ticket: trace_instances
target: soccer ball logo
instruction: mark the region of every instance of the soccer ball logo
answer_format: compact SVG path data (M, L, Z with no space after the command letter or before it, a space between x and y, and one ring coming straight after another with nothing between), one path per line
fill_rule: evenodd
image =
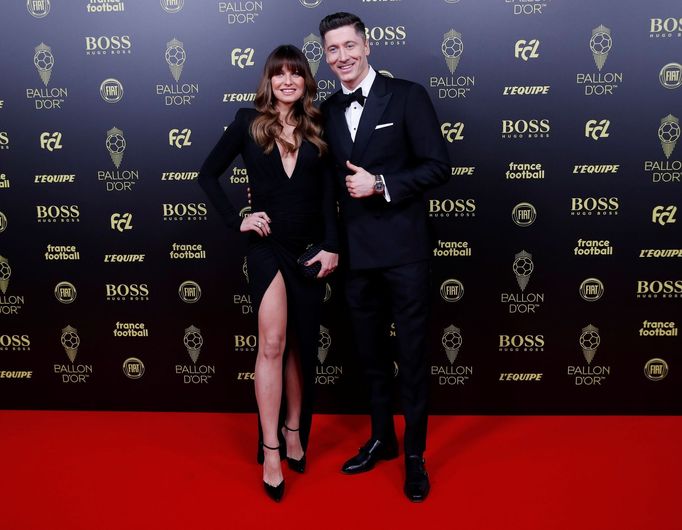
M462 345L462 337L459 329L453 325L446 327L442 336L441 342L446 352L447 357L451 364L453 364L458 354L459 350Z
M73 363L77 354L77 350L80 344L80 339L78 335L77 330L69 325L62 329L61 339L61 343L65 350L71 362Z
M9 264L7 259L0 255L0 289L4 295L5 294L8 286L9 279L11 275L11 268Z
M55 62L54 57L51 51L51 48L43 43L42 43L36 47L33 62L45 86L47 86L51 76L51 72Z
M677 140L680 138L681 132L679 123L679 119L670 114L662 119L658 131L658 135L666 158L669 158L675 148Z
M601 71L607 58L608 54L612 47L613 43L610 29L602 25L592 30L592 36L589 43L590 48L592 52L595 63L599 71Z
M117 169L120 166L126 146L126 141L123 136L123 132L115 127L108 131L107 132L107 138L105 143L106 147L110 154L112 161Z
M600 337L598 328L597 328L590 324L583 329L579 339L580 346L589 365L593 359L597 349L600 344Z
M167 43L167 47L165 53L165 59L176 82L178 82L182 72L182 70L187 58L183 43L176 39L173 39Z
M308 62L319 62L323 55L323 49L321 44L319 41L310 39L312 40L307 40L302 48L302 52L303 52ZM315 36L311 34L312 37L316 37Z
M327 328L323 326L320 326L319 336L318 341L318 360L323 364L325 360L332 342L331 337Z
M457 67L464 48L460 33L456 32L453 28L445 34L444 34L441 46L441 50L451 74L454 74Z
M203 346L203 338L199 329L192 325L190 327L185 329L185 333L183 338L183 342L194 364L196 363L202 346Z
M312 75L315 76L319 67L319 63L324 53L320 37L319 37L312 33L304 39L304 44L301 50L306 58L310 66Z
M520 288L524 291L528 283L530 275L531 275L534 269L534 265L532 259L532 255L524 251L522 251L515 255L515 259L513 263L513 270Z

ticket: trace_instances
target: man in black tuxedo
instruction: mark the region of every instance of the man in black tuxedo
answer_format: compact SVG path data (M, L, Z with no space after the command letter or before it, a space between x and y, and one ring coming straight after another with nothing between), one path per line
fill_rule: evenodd
M430 487L423 458L426 443L428 376L426 343L429 283L429 259L433 250L423 192L447 181L450 171L450 162L433 106L424 88L416 83L378 75L368 63L369 48L363 22L356 16L346 12L326 16L319 24L327 62L342 84L342 89L323 103L326 139L331 151L336 179L340 187L339 204L345 240L345 257L347 262L346 293L357 348L369 386L372 433L370 440L341 468L344 473L353 474L371 470L377 461L397 458L398 450L391 406L393 367L391 356L382 346L384 342L386 308L390 307L396 326L401 400L406 422L404 445L406 470L405 494L412 501L425 500Z

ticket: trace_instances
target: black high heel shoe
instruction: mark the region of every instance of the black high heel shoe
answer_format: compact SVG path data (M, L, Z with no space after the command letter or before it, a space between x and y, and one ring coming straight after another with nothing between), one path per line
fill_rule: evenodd
M283 479L277 486L273 486L264 481L263 482L264 488L266 493L270 498L276 502L278 502L282 499L284 492L285 484ZM280 447L271 447L266 445L262 442L262 448L266 449L279 451Z
M299 459L294 459L287 456L286 457L287 462L289 469L298 473L304 473L306 465L306 456L305 454ZM293 429L289 428L285 423L282 428L290 432L297 432L301 429Z

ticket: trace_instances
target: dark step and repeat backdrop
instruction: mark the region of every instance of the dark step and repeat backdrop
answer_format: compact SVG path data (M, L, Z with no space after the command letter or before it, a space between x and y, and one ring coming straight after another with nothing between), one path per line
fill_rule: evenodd
M434 228L430 377L434 413L682 413L679 367L682 294L681 249L682 153L679 118L682 114L682 4L677 0L266 0L14 0L0 4L0 408L254 411L253 372L257 346L255 320L248 295L244 240L224 228L195 181L201 163L239 107L250 106L266 55L280 42L302 47L315 73L321 101L341 87L326 65L317 27L321 17L338 10L354 11L367 22L371 64L385 75L411 79L426 86L435 104L452 161L450 183L424 197ZM337 279L328 282L318 354L317 403L319 411L361 411L364 401L344 315L342 287ZM248 173L238 159L221 180L226 191L247 216ZM386 340L390 352L395 329L387 321Z

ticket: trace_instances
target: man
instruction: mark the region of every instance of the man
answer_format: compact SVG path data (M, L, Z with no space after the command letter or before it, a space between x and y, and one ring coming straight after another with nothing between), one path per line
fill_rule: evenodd
M335 13L324 18L319 25L327 62L342 84L342 89L322 104L326 136L333 159L335 175L340 188L339 200L347 263L346 293L356 345L369 384L372 437L342 468L343 473L352 474L370 471L378 461L397 458L398 448L391 407L392 359L382 344L385 333L385 311L389 308L396 325L401 400L406 422L404 442L406 473L404 492L409 499L417 502L426 499L430 487L423 457L426 442L428 377L425 344L429 299L429 258L432 252L423 192L448 180L450 163L433 106L424 88L412 82L377 75L368 63L369 48L363 23L355 14Z

